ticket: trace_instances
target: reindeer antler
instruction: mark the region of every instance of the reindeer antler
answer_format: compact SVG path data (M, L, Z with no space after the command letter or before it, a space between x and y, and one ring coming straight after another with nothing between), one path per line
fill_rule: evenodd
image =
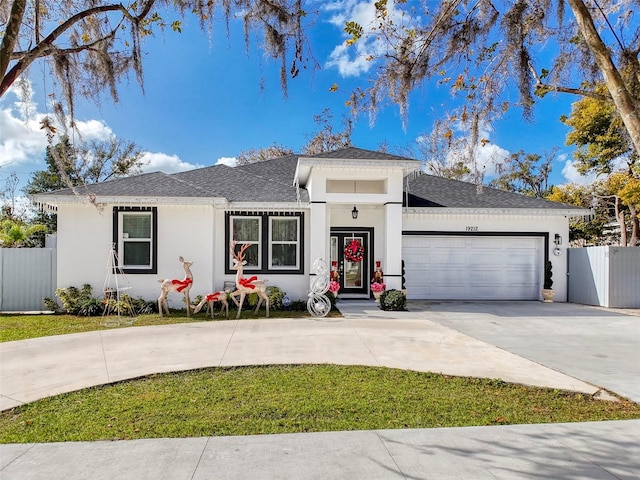
M238 253L235 252L235 248L237 244L235 240L230 243L230 245L231 253L233 257L234 258L239 262L243 262L244 260L244 252L252 245L248 244L242 244Z

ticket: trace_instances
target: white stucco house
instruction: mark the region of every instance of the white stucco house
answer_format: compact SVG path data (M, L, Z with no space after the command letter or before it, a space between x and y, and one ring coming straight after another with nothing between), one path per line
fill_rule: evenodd
M340 272L341 298L371 296L370 285L376 262L380 262L387 288L406 289L408 299L469 300L541 300L545 261L553 262L555 301L567 301L567 248L569 219L587 214L586 210L562 204L423 174L420 161L351 147L314 156L292 155L234 168L220 165L175 174L151 173L82 187L77 193L67 189L33 196L32 201L58 214L57 263L57 288L91 284L96 291L104 284L109 251L114 244L133 296L153 300L159 296L158 278L183 278L178 256L194 261L192 296L222 289L224 282L234 280L229 242L250 243L244 275L255 275L286 291L291 299L306 299L315 258L335 263ZM344 248L354 239L361 241L362 260L354 263L344 257ZM182 305L180 295L170 299L175 307Z

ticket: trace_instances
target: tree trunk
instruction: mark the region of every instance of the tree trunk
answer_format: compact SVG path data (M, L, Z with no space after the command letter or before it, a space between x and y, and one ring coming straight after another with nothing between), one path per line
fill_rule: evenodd
M4 77L9 66L14 48L17 43L18 38L26 7L26 0L14 0L8 21L5 25L4 35L0 47L0 80Z
M638 217L638 210L633 206L629 206L631 218L632 229L631 233L631 237L629 241L628 246L636 247L639 245L640 235L640 220Z
M582 0L567 0L576 18L579 30L594 56L614 103L629 134L636 150L640 152L640 115L636 109L634 101L613 61L609 50L602 40L596 28L590 13Z
M620 226L620 246L627 246L627 239L626 220L624 211L621 208L621 203L619 198L617 195L614 197L615 215L616 219Z

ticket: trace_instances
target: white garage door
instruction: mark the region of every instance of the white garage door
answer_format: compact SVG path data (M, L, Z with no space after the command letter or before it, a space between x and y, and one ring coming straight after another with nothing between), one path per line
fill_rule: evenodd
M542 237L445 236L433 236L405 235L403 239L403 258L405 262L405 284L408 299L505 300L538 300L541 289L541 268L543 261L542 255L544 243Z

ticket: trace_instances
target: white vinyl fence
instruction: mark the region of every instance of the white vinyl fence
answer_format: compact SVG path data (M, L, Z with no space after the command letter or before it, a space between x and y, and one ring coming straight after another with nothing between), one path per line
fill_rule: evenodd
M56 280L56 249L50 248L0 248L0 311L5 312L40 311L44 310L43 299L47 297L55 298Z
M568 260L569 264L568 273L568 302L616 308L640 308L640 247L597 246L599 247L573 248L568 250Z

